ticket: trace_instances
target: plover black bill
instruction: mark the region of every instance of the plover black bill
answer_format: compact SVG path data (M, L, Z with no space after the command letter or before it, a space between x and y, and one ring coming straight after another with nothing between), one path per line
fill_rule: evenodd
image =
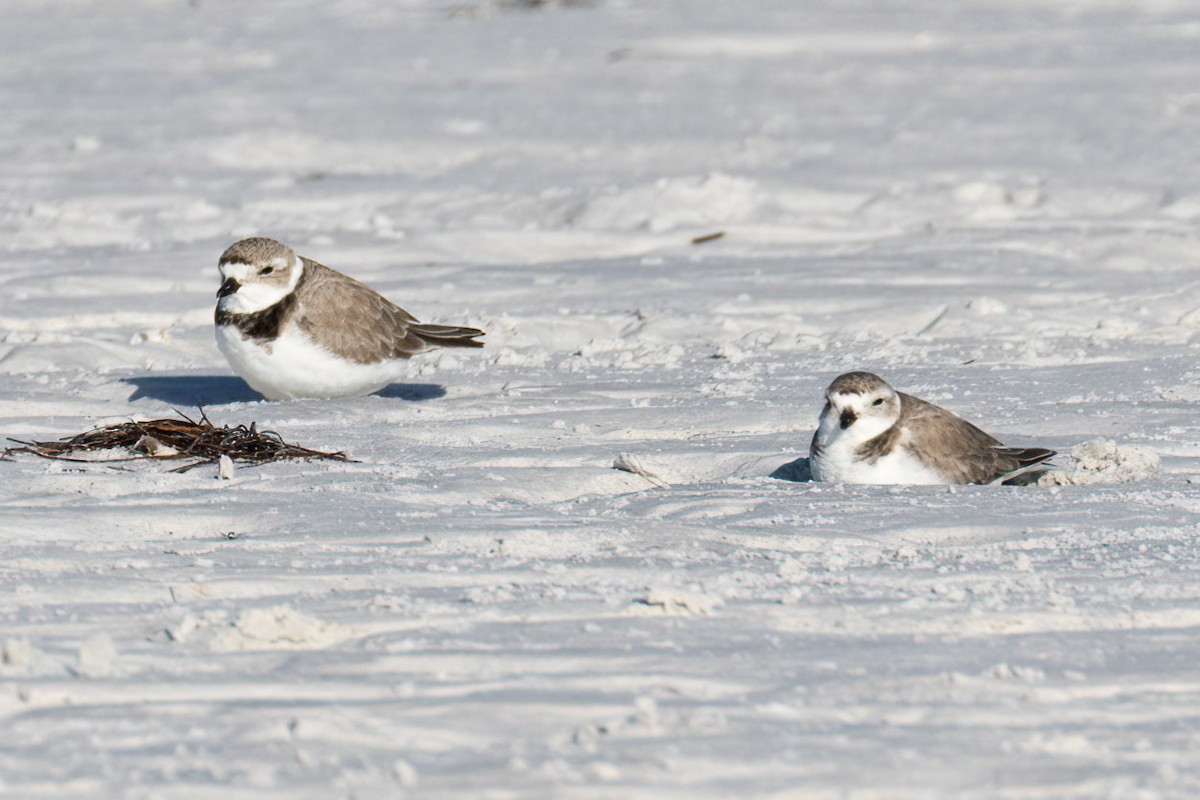
M977 427L939 406L897 391L877 375L866 372L850 372L837 377L826 390L826 402L810 447L810 466L813 480L865 484L946 484L1031 483L1051 467L1044 463L1056 453L1044 448L1009 448Z
M297 254L289 247L270 238L249 238L233 244L221 255L218 266L223 281L217 293L215 324L217 344L235 372L267 399L328 398L366 395L383 388L406 374L405 361L415 354L436 347L482 347L483 331L473 328L419 323L412 315L357 280Z

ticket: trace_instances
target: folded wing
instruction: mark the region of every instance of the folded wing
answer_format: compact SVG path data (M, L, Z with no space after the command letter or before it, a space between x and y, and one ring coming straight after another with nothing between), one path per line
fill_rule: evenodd
M1004 483L1031 483L1050 467L1043 464L1056 453L1045 448L1010 448L972 424L948 411L926 401L901 393L902 416L909 428L921 434L905 445L922 461L956 483L973 484Z
M475 328L421 324L410 314L360 282L311 260L304 258L305 272L296 290L300 300L297 322L317 343L339 356L358 363L369 364L392 359L405 359L432 347L482 347L483 343L473 340L485 333Z

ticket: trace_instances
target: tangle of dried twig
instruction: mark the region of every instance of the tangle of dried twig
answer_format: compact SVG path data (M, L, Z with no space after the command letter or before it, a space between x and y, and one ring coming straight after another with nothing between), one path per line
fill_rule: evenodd
M3 453L5 460L13 454L26 453L53 460L87 463L111 463L150 459L159 460L191 460L171 472L185 472L204 464L215 463L224 455L238 463L257 465L288 459L314 459L353 461L344 453L313 450L286 442L277 432L257 430L256 424L215 427L201 408L200 421L195 421L179 412L182 419L163 419L136 421L101 427L69 438L51 442L27 442L9 439L22 446L6 448ZM93 459L75 457L76 453L96 452L116 448L125 448L141 452L137 455L121 458Z

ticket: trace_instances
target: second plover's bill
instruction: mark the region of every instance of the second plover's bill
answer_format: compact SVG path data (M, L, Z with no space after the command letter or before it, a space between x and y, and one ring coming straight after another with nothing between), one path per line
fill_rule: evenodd
M814 480L866 484L946 484L1031 483L1051 467L1044 463L1056 453L1044 448L1010 448L967 421L931 403L895 390L879 376L866 372L850 372L837 377L827 389L826 402L810 447L810 468Z
M221 255L218 266L222 279L215 314L216 340L234 371L267 399L328 398L366 395L383 388L406 374L404 362L414 354L436 347L482 347L483 331L473 328L419 323L412 315L355 279L297 254L291 248L270 238L249 238L233 244Z

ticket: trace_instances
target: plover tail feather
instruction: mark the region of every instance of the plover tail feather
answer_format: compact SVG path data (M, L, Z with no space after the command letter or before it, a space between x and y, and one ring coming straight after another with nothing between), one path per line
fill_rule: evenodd
M431 345L443 347L472 347L479 348L484 346L483 342L475 341L475 338L484 335L483 331L475 328L426 324L410 324L408 330L424 341Z
M1004 473L988 483L992 484L1025 485L1035 482L1041 475L1054 467L1046 462L1056 455L1056 451L1043 448L1019 448L997 447L997 452L1016 461L1017 467Z

